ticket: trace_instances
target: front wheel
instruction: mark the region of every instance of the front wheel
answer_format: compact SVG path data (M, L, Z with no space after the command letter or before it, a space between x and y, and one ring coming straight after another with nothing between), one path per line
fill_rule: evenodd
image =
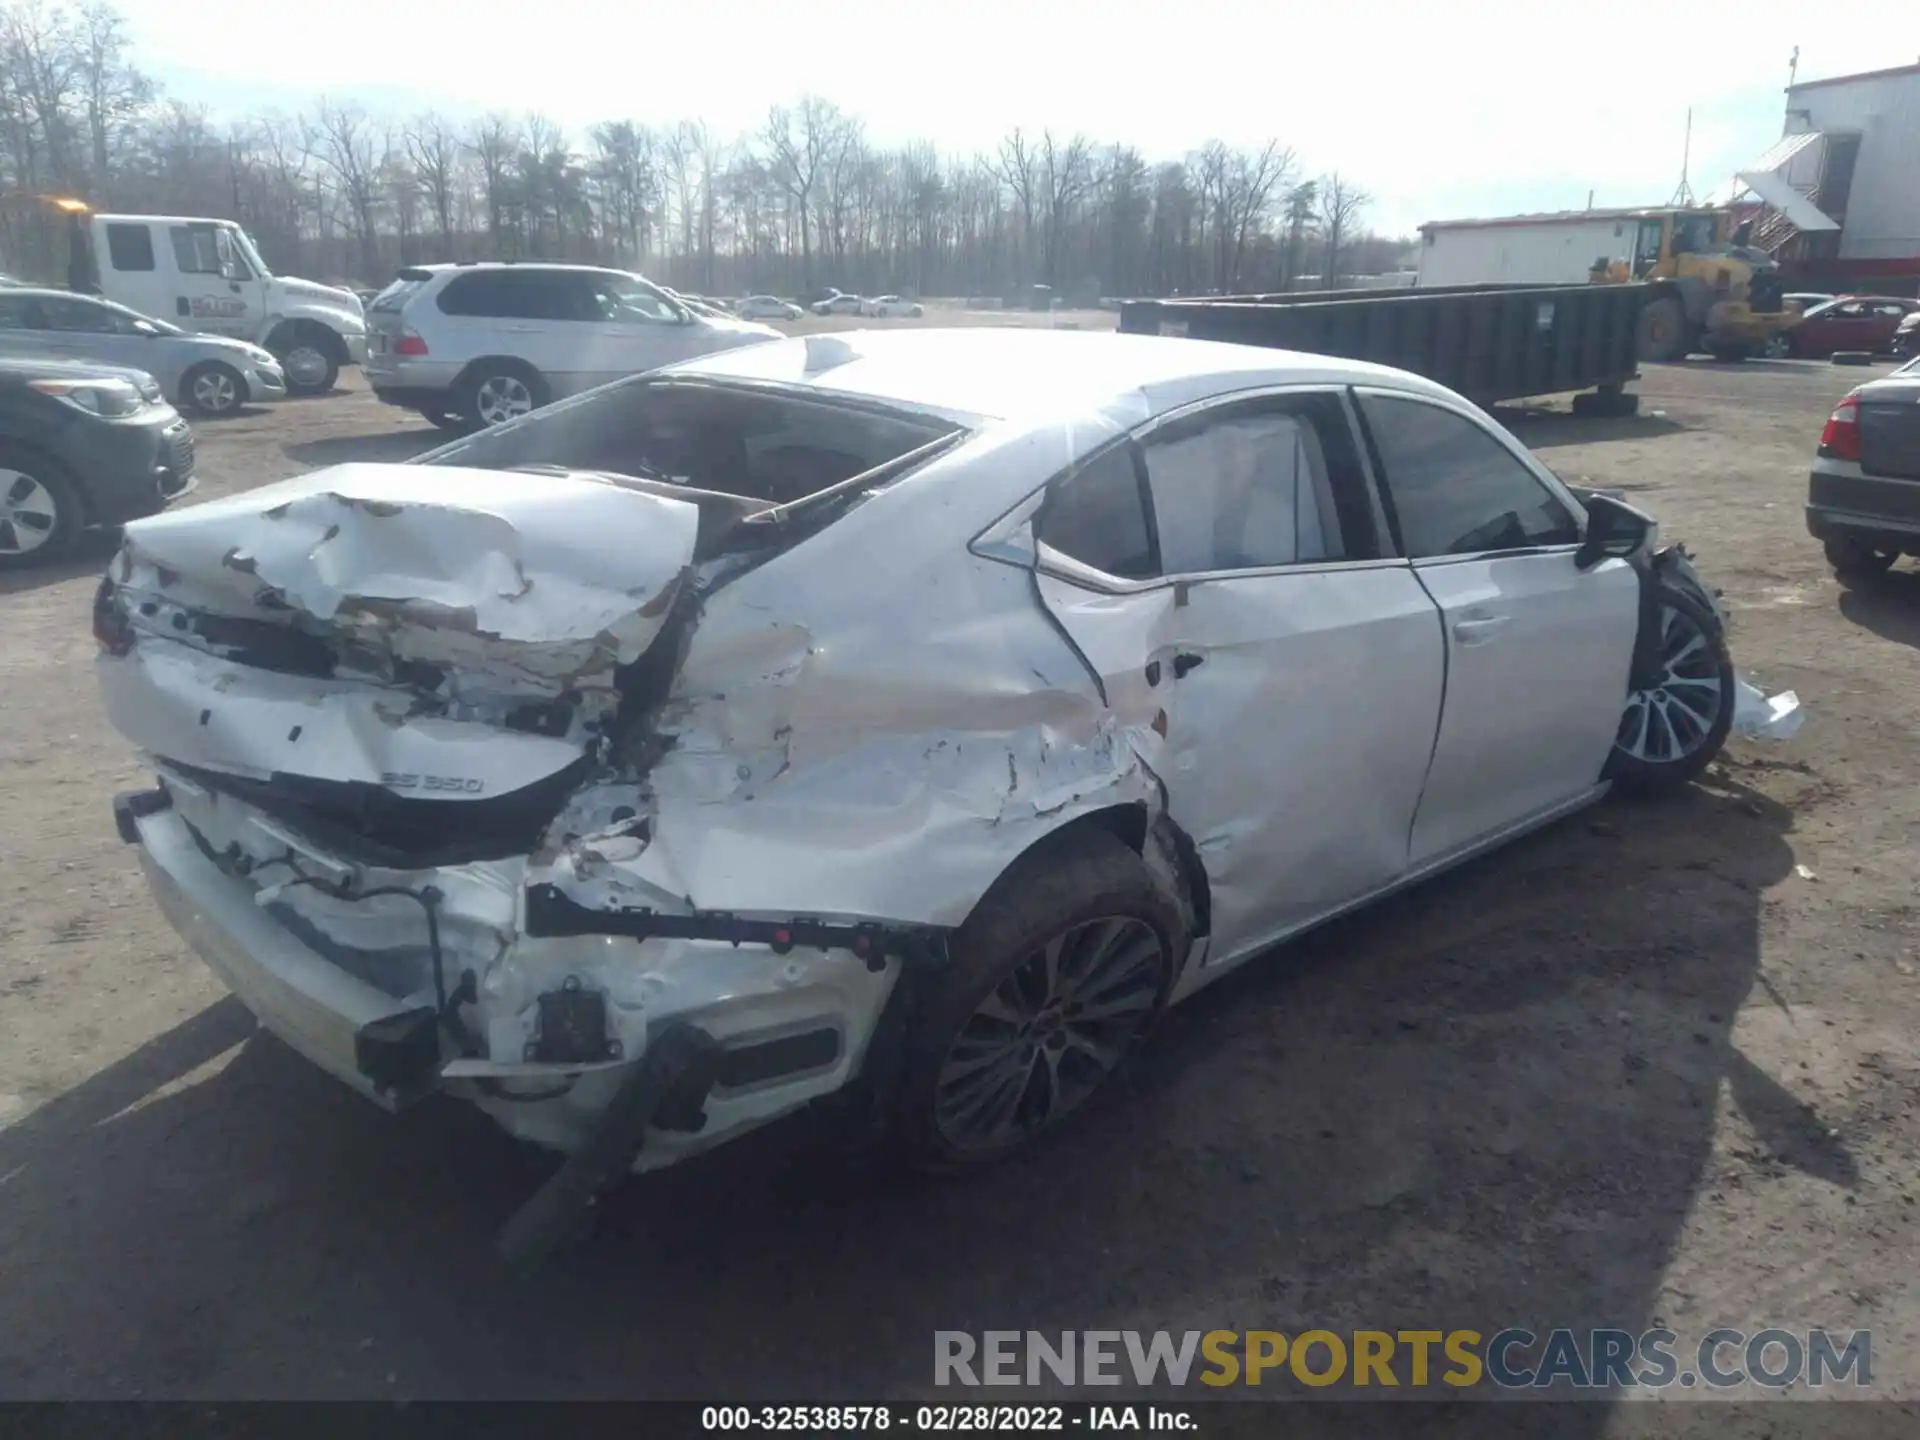
M1653 687L1630 692L1605 772L1619 790L1654 795L1680 787L1701 773L1722 748L1732 725L1736 701L1734 669L1720 624L1706 604L1690 594L1663 587L1659 592L1660 675Z
M183 378L181 388L183 407L203 417L222 418L238 413L246 394L245 382L236 370L220 362L205 362L192 368Z
M1688 351L1685 317L1680 302L1669 297L1655 300L1647 304L1641 312L1638 337L1638 358L1647 361L1675 361L1684 359Z
M309 331L298 331L289 339L281 342L272 350L282 367L289 396L305 396L323 394L332 390L337 382L340 366L330 347Z
M12 447L0 448L0 570L17 569L59 558L71 548L84 525L80 498L71 479L56 464L38 453Z
M1113 1076L1165 1004L1185 931L1176 905L1137 853L1105 831L1077 830L1043 843L997 882L952 940L951 963L932 980L911 1043L898 1123L901 1142L922 1167L952 1169L992 1161L1023 1147L1070 1116Z
M1792 354L1792 342L1790 336L1785 333L1777 333L1768 337L1764 349L1765 356L1769 359L1781 359L1790 358Z

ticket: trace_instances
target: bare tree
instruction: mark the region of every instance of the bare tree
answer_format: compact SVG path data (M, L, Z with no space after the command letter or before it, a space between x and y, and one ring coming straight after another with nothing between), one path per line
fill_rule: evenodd
M405 130L405 147L419 189L433 215L446 258L451 260L454 224L455 190L458 179L461 148L458 139L445 120L437 114L430 112L415 119Z
M163 95L141 68L114 0L0 0L0 201L0 270L52 280L65 272L64 226L35 197L62 190L123 211L232 217L246 225L276 270L369 278L421 257L550 255L648 267L667 283L708 294L750 289L789 293L815 284L825 254L838 284L867 291L990 295L1041 279L1063 290L1146 295L1245 285L1255 275L1297 285L1305 256L1326 245L1328 284L1343 270L1388 270L1411 264L1411 245L1364 232L1365 193L1337 176L1297 184L1291 153L1276 143L1242 149L1213 141L1185 158L1153 157L1122 144L1015 127L988 155L946 155L924 142L875 148L858 120L815 94L773 108L753 135L730 137L693 118L651 127L615 117L582 131L580 154L558 123L499 113L462 126L430 113L399 122L342 94L301 115L221 115Z
M383 185L375 154L391 147L377 143L375 128L361 108L353 104L338 104L322 99L315 126L318 158L334 173L359 239L362 278L378 273L375 219Z
M800 100L798 112L777 104L770 112L761 136L768 149L768 170L792 202L800 241L803 285L812 285L812 256L810 210L818 190L824 169L845 127L845 118L833 103L809 94Z
M1318 181L1318 205L1326 258L1322 274L1322 288L1331 289L1337 286L1340 260L1345 242L1357 227L1358 218L1372 199L1368 193L1344 178L1336 171Z
M476 125L469 144L479 168L484 197L487 237L493 253L500 253L502 230L512 198L512 167L523 145L520 127L506 115L495 113L484 118Z

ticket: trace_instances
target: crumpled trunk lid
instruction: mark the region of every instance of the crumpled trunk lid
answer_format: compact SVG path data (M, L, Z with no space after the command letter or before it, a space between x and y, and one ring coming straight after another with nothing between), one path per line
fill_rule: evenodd
M593 476L355 463L133 523L102 591L100 680L110 720L129 740L156 757L271 788L289 803L373 821L411 809L413 828L459 828L468 816L433 801L483 808L535 794L550 814L619 706L618 677L660 638L693 557L700 515L696 505Z

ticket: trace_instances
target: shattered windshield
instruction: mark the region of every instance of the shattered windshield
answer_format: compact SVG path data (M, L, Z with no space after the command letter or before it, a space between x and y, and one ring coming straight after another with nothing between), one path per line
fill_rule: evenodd
M790 390L642 377L603 387L430 452L416 463L498 469L541 467L610 472L773 505L790 505L957 432L953 423L878 406L823 399Z

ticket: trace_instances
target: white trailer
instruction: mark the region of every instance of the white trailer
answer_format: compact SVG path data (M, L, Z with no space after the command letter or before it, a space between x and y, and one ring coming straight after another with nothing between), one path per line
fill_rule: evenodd
M1588 282L1596 262L1632 262L1639 222L1648 212L1636 210L1594 210L1482 220L1438 221L1422 225L1418 274L1420 287L1484 284L1572 284Z

